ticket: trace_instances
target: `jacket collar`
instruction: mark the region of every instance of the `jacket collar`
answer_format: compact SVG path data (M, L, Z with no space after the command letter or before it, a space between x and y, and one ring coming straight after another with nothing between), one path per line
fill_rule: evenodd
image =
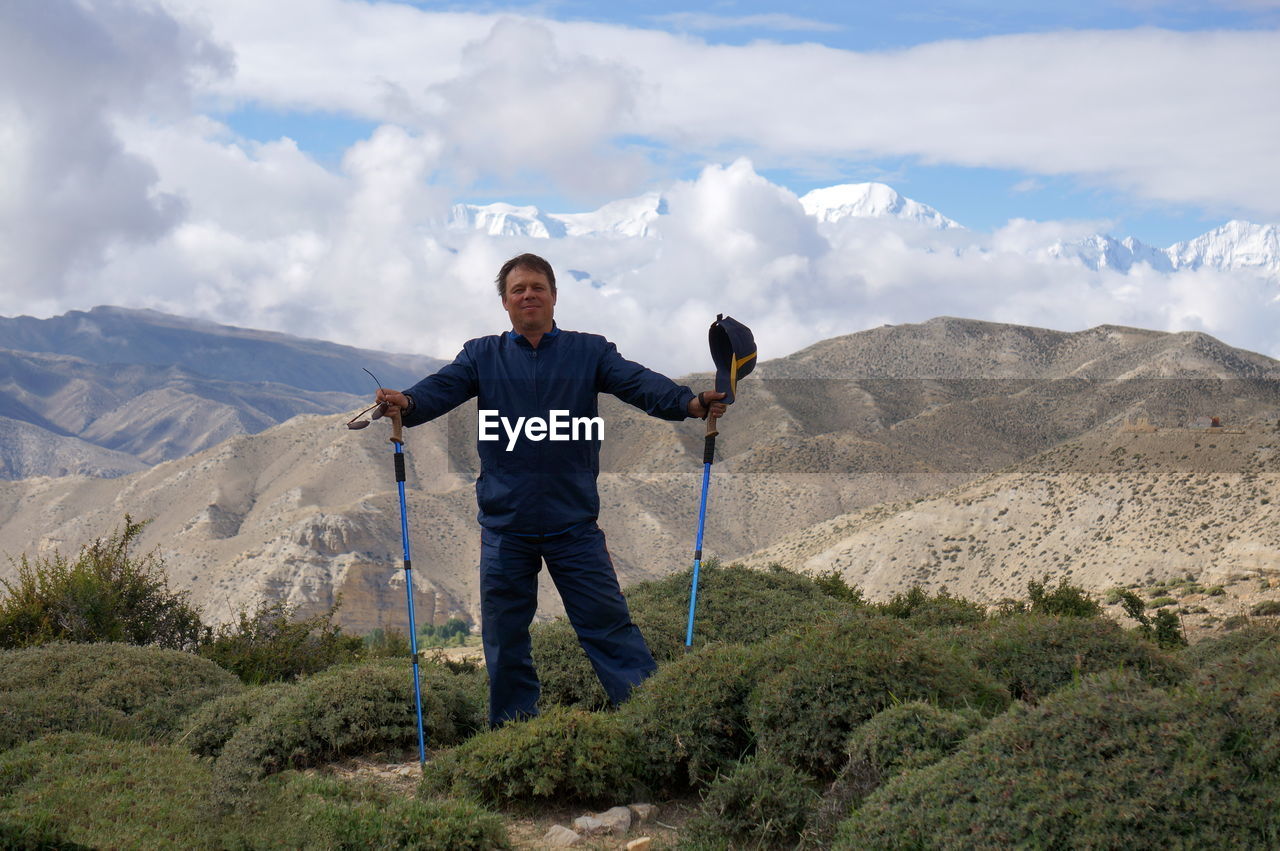
M524 336L515 330L506 331L506 336L514 342L518 344L522 344L526 346L530 345ZM560 330L553 320L553 326L551 330L545 333L542 337L542 341L546 341L554 338L559 335Z

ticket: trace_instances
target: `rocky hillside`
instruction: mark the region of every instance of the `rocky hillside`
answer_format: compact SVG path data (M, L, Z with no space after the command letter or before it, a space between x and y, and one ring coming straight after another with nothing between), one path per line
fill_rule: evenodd
M704 548L715 555L842 571L877 597L918 582L989 600L1025 588L1025 578L1050 569L1102 584L1194 563L1224 569L1248 551L1263 559L1280 551L1265 529L1273 463L1263 429L1274 427L1280 364L1196 333L1170 334L1109 326L1073 333L941 318L919 325L885 327L821 343L789 357L767 361L740 387L740 400L722 423ZM153 520L143 544L162 548L174 577L216 619L268 595L319 608L343 594L343 621L356 631L397 624L403 617L398 509L384 424L353 433L341 426L348 415L306 416L111 481L71 477L0 483L0 553L66 551L110 530L125 512ZM658 421L606 398L601 520L624 582L663 575L688 561L692 547L701 469L702 423ZM478 532L474 518L474 408L463 407L448 417L409 432L411 540L422 618L477 617ZM1195 549L1168 514L1179 503L1214 515ZM1214 415L1226 425L1219 447L1186 445L1188 424ZM1137 453L1146 468L1105 466ZM1200 486L1198 472L1207 463L1218 478ZM556 597L546 586L543 613L556 612ZM686 382L705 387L705 375Z
M25 317L0 319L0 479L72 475L113 477L206 449L235 435L256 433L299 414L351 409L371 393L373 382L361 367L369 368L391 386L405 386L439 365L433 359L360 350L334 344L195 321L149 311L97 308L42 320Z

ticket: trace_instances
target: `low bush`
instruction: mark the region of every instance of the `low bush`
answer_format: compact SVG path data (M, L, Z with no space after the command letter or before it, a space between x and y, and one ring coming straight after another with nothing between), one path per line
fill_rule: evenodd
M0 821L0 848L11 849L26 849L26 851L91 851L91 847L73 842L64 838L57 828L44 819L25 817L19 822L8 822Z
M762 570L750 569L738 564L723 567L713 558L701 566L694 633L695 645L710 643L754 643L807 624L816 619L861 607L861 603L838 599L824 592L813 579L775 566ZM692 570L686 569L662 579L636 584L628 589L627 596L635 620L644 633L657 659L672 658L684 646L687 630Z
M327 778L292 775L284 779L283 792L286 799L297 804L310 835L308 845L315 848L348 849L355 851L363 849L424 848L462 851L511 848L502 818L467 801L407 798L373 784L350 784Z
M74 561L59 553L31 561L25 554L17 561L15 581L0 579L0 648L30 647L53 642L93 643L116 642L181 649L193 648L205 633L200 614L189 602L188 593L169 590L163 562L155 553L137 555L132 548L146 524L135 522L126 514L123 528L106 538L100 538L82 548Z
M206 805L212 770L208 763L179 748L112 741L85 734L55 734L0 755L0 848L279 848L318 849L411 848L485 849L510 847L500 817L465 802L408 799L372 784L350 783L287 772L258 788L255 812L224 813Z
M60 839L95 848L158 847L212 847L222 838L217 823L206 815L209 770L192 755L176 747L109 740L86 733L56 733L0 754L0 821L33 833L50 832ZM34 847L25 845L8 845L4 847Z
M949 755L970 735L984 726L988 720L973 709L946 710L929 703L914 701L889 707L874 716L854 731L849 740L848 750L851 761L861 762L872 768L883 778L887 779L901 772L930 765Z
M1280 649L1280 624L1261 622L1254 622L1228 633L1203 639L1185 651L1185 658L1194 668L1222 660L1238 659L1263 648Z
M775 643L760 667L769 673L762 679L753 696L749 717L761 750L773 754L786 763L821 778L833 776L846 762L846 741L850 732L880 711L900 700L925 700L947 708L976 708L989 712L1000 711L1010 700L999 685L941 637L917 634L900 619L856 614L837 620L819 624Z
M544 708L555 706L574 706L586 709L601 709L609 704L608 698L585 652L579 643L572 625L564 617L552 621L533 625L530 631L532 643L532 655L541 686L540 705Z
M868 797L841 827L837 848L896 847L964 848L981 847L1270 847L1280 829L1272 777L1253 771L1219 748L1224 714L1209 710L1188 691L1156 689L1133 673L1110 672L1085 678L1080 686L1059 690L1038 705L1019 704L967 739L955 754L931 766L899 775Z
M437 756L424 769L423 788L426 793L471 797L492 805L541 802L617 803L618 798L632 792L638 772L638 740L632 728L615 713L593 713L556 706L534 719L512 723L474 736L455 749Z
M969 645L981 667L997 678L1015 699L1036 701L1086 674L1121 667L1135 671L1156 684L1168 684L1184 679L1187 667L1140 637L1124 630L1110 620L1023 614L998 618L964 633L957 633L956 638Z
M1250 615L1257 617L1262 616L1273 616L1280 615L1280 600L1266 600L1253 605L1250 610Z
M760 674L761 651L740 645L723 644L706 646L660 668L618 711L637 731L645 757L644 780L654 787L676 791L705 784L755 750L755 739L747 715L748 698Z
M1102 606L1082 588L1071 585L1064 576L1055 587L1049 587L1047 578L1039 581L1031 580L1028 584L1029 613L1053 616L1093 618L1102 614Z
M889 616L907 620L914 628L945 627L977 623L987 620L987 613L983 605L950 595L944 588L932 597L917 585L905 593L896 595L890 601L873 607L876 611Z
M541 686L540 706L544 708L555 706L570 706L588 709L600 709L609 705L609 700L570 622L565 617L531 626L532 654ZM650 610L636 610L632 609L633 622L639 629L656 661L660 663L680 657L683 653L683 636L677 637L676 624L659 621L663 615Z
M58 731L84 731L120 739L165 740L181 728L187 714L208 700L242 690L239 681L221 668L192 654L174 650L118 644L49 644L38 647L0 652L0 750Z
M188 718L182 733L175 742L199 756L215 758L220 755L224 746L239 728L271 708L289 689L288 685L279 682L265 685L252 687L208 701L196 709Z
M812 576L815 586L821 591L829 596L854 607L861 606L866 602L861 589L849 584L844 578L843 574L836 568Z
M283 601L263 601L255 610L241 609L235 622L221 626L198 650L200 655L235 673L245 683L255 685L267 682L286 681L318 672L336 664L355 661L364 651L364 639L343 635L333 620L340 603L321 613L308 618L298 618L296 608Z
M848 815L851 809L886 781L900 773L934 764L954 752L967 737L984 726L987 719L972 710L947 711L928 703L916 701L888 707L854 731L849 740L849 761L823 795L821 802L812 815L806 833L807 843L828 848L839 825Z
M1163 607L1178 602L1170 597L1155 597L1150 605L1158 610L1154 619L1145 613L1147 605L1138 595L1130 591L1122 591L1120 602L1125 613L1137 622L1136 633L1155 642L1158 646L1169 649L1186 646L1188 642L1183 631L1179 617L1171 610Z
M335 667L290 686L268 709L237 728L223 748L214 768L215 798L224 805L239 805L251 798L257 780L286 769L314 765L340 757L386 749L417 748L415 705L411 675L404 665L385 662ZM455 674L442 666L421 665L423 724L426 737L432 747L449 746L482 727L485 707L476 698L475 675Z
M730 773L719 778L709 787L698 812L687 824L682 840L696 847L723 844L730 848L755 847L794 847L801 837L813 808L819 800L813 779L767 755L758 755L747 758Z

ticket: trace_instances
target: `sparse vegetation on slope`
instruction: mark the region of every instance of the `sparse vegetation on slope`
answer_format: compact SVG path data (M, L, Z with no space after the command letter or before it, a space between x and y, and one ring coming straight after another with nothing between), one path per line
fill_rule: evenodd
M64 687L48 672L57 667L82 692L138 701L142 660L149 663L151 710L76 711L43 726L31 724L0 761L0 835L97 845L181 844L200 847L270 844L322 848L388 846L504 847L503 826L470 799L524 818L545 807L613 805L654 796L699 796L698 810L679 833L690 848L819 846L870 847L958 847L1026 844L1265 845L1280 831L1272 779L1280 766L1280 726L1273 699L1280 682L1280 641L1275 624L1256 620L1209 646L1163 649L1142 632L1079 610L1080 588L1036 585L1073 614L1037 614L1034 593L1018 613L985 614L962 598L915 591L882 605L810 577L729 567L715 569L708 602L710 631L738 639L700 642L691 652L661 653L659 670L616 712L548 704L540 717L484 731L484 675L466 665L424 664L425 719L432 753L417 793L295 772L351 756L409 759L416 746L410 679L403 659L341 665L289 682L246 688L230 674L191 653L116 645L57 645L0 653L0 680L13 692ZM112 823L69 805L75 795L102 795ZM551 665L570 665L577 646L564 641ZM113 656L134 660L133 674L112 677ZM660 605L664 588L655 583L636 595ZM803 619L801 600L816 601L817 620ZM131 794L149 795L146 807L126 811ZM96 731L145 741L118 742L91 734ZM172 778L170 789L155 791L160 776ZM165 724L148 721L164 707Z
M167 742L182 727L185 717L198 706L217 697L237 694L243 687L236 678L211 662L181 651L116 644L57 644L0 652L0 750L58 731L85 731L112 738Z

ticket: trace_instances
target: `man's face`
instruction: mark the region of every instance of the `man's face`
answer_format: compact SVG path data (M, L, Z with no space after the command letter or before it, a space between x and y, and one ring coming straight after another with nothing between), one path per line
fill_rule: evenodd
M505 293L501 300L510 317L514 330L521 333L550 332L553 322L553 309L556 302L556 297L545 274L522 267L516 267L507 276Z

